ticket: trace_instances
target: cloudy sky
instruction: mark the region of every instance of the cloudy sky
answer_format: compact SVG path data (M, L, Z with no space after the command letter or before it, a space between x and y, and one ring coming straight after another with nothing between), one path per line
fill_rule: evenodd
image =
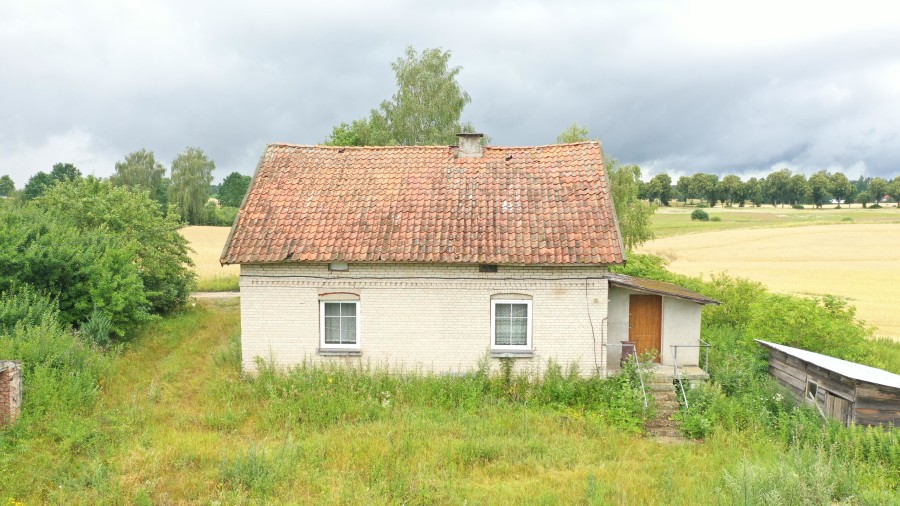
M498 145L550 144L573 121L586 125L610 155L645 167L645 177L663 170L675 175L699 171L756 175L781 166L808 173L822 169L841 170L851 176L900 176L900 8L891 2L754 1L750 2L531 2L367 2L250 2L237 8L220 1L132 1L56 2L11 0L0 3L0 174L10 173L20 188L32 174L61 161L74 162L84 173L107 177L124 154L146 146L166 165L186 146L200 146L217 164L216 181L233 171L250 174L266 142L320 143L336 123L358 119L396 90L391 64L410 44L418 49L437 47L452 50L452 63L463 67L458 80L474 99L463 114Z

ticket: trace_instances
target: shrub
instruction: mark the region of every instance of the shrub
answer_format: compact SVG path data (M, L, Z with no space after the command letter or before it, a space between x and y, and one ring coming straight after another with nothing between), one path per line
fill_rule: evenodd
M107 181L101 181L90 177L80 181L55 185L35 204L59 220L70 224L83 232L101 229L117 244L130 245L129 260L136 265L143 287L140 292L144 294L149 305L149 313L166 314L185 304L196 278L192 271L187 242L179 232L181 225L173 215L164 218L157 203L147 194L124 187L116 187ZM93 304L88 304L87 311L93 310Z
M803 205L799 204L795 204L791 206L793 207L791 208L795 209L799 209L801 210L806 208Z
M709 221L709 216L707 212L702 209L695 209L691 214L691 220L696 221Z
M9 291L29 284L38 292L54 297L60 311L60 322L69 325L78 325L86 321L93 310L98 307L112 317L112 331L122 336L127 328L150 319L149 306L138 263L138 243L112 233L106 228L80 229L69 222L69 218L47 212L30 205L24 207L0 211L0 290ZM69 184L61 183L54 186L50 192Z
M110 343L110 335L112 328L112 319L96 307L85 323L81 327L81 332L87 341L104 347Z
M710 221L715 222L721 222L721 217L717 216L714 216L710 218Z
M870 209L881 209L882 207L881 205L877 203L874 203L870 205L867 207Z

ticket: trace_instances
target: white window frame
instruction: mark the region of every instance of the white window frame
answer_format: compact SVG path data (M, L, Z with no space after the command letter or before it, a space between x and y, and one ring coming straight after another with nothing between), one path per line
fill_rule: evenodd
M360 332L361 325L360 300L320 300L320 349L327 350L360 350L361 335ZM330 303L349 304L354 304L356 308L355 322L356 321L355 330L356 342L351 344L333 343L325 343L325 305Z
M492 351L532 351L532 320L533 316L532 307L532 300L524 299L491 299L491 316L490 320L491 330L490 335ZM500 345L496 344L496 306L499 304L524 304L527 308L527 320L526 341L526 345Z

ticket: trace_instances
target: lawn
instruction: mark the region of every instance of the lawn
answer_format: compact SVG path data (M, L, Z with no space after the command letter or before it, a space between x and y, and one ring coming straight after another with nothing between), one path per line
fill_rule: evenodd
M0 501L67 504L125 503L138 504L246 503L565 504L745 504L745 493L758 498L763 490L797 490L815 496L817 490L856 486L879 501L889 500L887 474L863 465L836 462L825 452L795 451L772 439L749 433L721 433L701 442L680 445L662 444L620 427L592 411L476 396L466 402L444 401L415 389L429 386L460 387L459 378L396 380L376 396L346 396L346 389L360 387L365 377L320 371L288 380L248 381L240 378L237 300L207 300L181 314L152 325L121 351L102 387L98 404L73 424L71 435L31 434L0 458Z
M838 225L813 225L800 228L761 228L729 230L664 237L645 244L639 251L664 257L671 262L669 268L673 272L689 275L705 275L722 272L759 281L774 291L807 295L836 295L848 298L858 311L858 316L877 328L877 334L900 340L900 314L897 310L897 302L900 298L900 224L864 224L844 222ZM689 216L679 217L689 223Z

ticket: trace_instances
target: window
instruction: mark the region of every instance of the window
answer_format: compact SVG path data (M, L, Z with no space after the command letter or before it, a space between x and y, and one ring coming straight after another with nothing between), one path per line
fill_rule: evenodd
M524 351L531 350L532 325L531 314L531 300L492 300L492 316L491 347L495 350L507 350L511 351L520 350Z
M355 301L320 301L320 322L321 348L325 349L332 348L346 348L359 349L359 303Z
M818 386L815 382L808 381L807 386L807 390L806 394L807 398L813 401L817 400L816 399Z

